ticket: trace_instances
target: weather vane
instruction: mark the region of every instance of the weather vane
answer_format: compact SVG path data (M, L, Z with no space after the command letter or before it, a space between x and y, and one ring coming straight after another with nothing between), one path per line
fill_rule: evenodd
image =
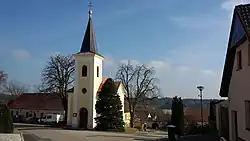
M90 0L88 7L89 5L90 10L93 6L93 5L91 1Z
M92 14L92 9L93 5L91 1L90 0L88 7L89 5L89 15L91 18Z

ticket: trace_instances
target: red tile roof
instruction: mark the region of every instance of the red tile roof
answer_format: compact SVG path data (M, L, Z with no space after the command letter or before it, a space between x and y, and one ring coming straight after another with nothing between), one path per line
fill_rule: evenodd
M102 81L98 89L98 92L100 92L103 85L107 79L108 78L104 77L103 76ZM120 81L115 81L115 84L118 89L121 83ZM70 92L74 92L74 86L73 88L71 88L67 91Z
M39 110L64 110L61 100L60 96L58 94L52 93L24 93L16 98L15 100L11 100L8 104L9 107L13 109L22 109Z
M187 108L184 110L184 114L187 119L188 117L188 120L192 120L197 122L201 122L201 109L199 108ZM204 122L208 122L209 110L208 108L203 108L203 120Z

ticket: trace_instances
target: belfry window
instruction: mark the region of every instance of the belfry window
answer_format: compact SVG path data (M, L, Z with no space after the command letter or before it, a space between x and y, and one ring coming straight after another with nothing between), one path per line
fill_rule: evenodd
M87 77L87 67L88 66L84 65L82 67L82 77Z
M97 66L97 77L99 77L99 66Z

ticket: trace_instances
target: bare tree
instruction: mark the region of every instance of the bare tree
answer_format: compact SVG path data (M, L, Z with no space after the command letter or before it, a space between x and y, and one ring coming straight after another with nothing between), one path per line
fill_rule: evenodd
M147 103L153 99L158 97L159 95L159 89L157 84L156 81L157 80L154 75L154 71L153 68L150 68L143 64L134 66L129 62L126 64L121 64L116 74L116 79L120 81L123 85L125 90L125 101L126 99L129 105L130 117L131 115L130 123L130 127L134 127L135 110L137 105Z
M28 89L25 85L20 83L21 82L13 81L13 80L9 82L5 85L5 88L6 92L7 92L13 95L18 95L28 91Z
M60 55L51 56L48 61L46 66L45 67L42 71L42 86L40 90L44 92L55 92L59 93L64 107L65 113L65 121L67 121L67 96L67 90L69 87L74 81L74 77L73 76L75 71L74 64L75 66L75 61L73 57L74 56L63 56L59 54Z

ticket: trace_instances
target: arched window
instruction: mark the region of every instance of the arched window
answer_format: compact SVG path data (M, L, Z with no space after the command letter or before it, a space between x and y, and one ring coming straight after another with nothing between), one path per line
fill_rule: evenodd
M99 66L97 66L97 77L99 77Z
M87 75L87 67L88 66L84 65L82 67L82 77L86 77Z

